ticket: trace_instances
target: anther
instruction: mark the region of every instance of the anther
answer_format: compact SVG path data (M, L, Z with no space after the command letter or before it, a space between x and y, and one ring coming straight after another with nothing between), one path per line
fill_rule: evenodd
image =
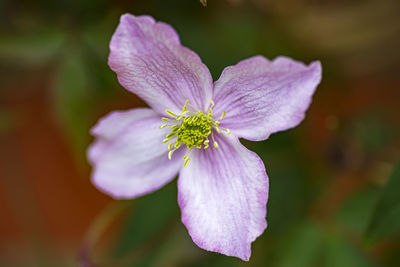
M215 106L215 102L211 99L210 98L211 107L214 107Z
M171 134L167 134L166 137L168 139L169 139L175 135L175 133L169 133Z
M172 156L173 152L177 149L172 149L174 150L169 151L168 156L169 160L173 159L172 158Z
M164 111L171 116L174 117L178 116L171 111L167 109Z
M190 158L189 158L185 161L184 166L185 168L188 164L190 160Z
M204 149L208 148L209 146L209 141L207 138L203 143L204 145Z
M180 147L182 143L178 142L177 143L176 142L174 146L176 150L178 148Z
M169 144L168 145L168 150L172 150L171 149L174 144L175 143L171 143Z
M215 140L214 143L214 147L218 149L218 147L219 147L217 142Z

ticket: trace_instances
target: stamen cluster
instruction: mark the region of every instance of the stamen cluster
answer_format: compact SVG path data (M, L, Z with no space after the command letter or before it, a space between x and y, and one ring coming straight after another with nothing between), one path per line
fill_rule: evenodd
M162 121L168 122L171 124L164 124L160 126L160 129L168 126L171 130L171 133L167 134L165 139L163 140L163 144L172 141L168 146L169 153L168 156L170 160L173 152L184 144L188 147L189 153L182 158L185 162L184 166L186 166L190 160L189 155L192 148L194 147L198 149L207 149L209 146L209 138L210 134L215 148L218 148L218 143L214 140L213 128L219 133L223 130L228 134L230 134L229 129L219 127L220 120L221 120L226 116L224 111L218 120L213 120L213 113L212 109L215 104L211 99L211 106L206 114L190 105L187 99L180 114L178 115L169 110L164 111L173 118L162 118Z

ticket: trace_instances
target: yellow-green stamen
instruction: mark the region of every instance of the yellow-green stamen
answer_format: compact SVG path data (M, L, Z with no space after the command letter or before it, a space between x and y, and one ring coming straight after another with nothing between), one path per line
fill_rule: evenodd
M213 119L213 108L215 104L214 101L210 100L211 105L207 113L197 110L192 106L190 105L187 99L180 114L176 114L169 110L164 111L173 118L162 118L162 122L168 122L173 124L162 124L160 127L161 130L167 126L171 129L170 133L166 135L166 139L162 140L164 144L173 141L168 144L168 158L171 159L173 152L179 148L182 144L186 145L190 152L192 148L203 149L208 149L210 141L208 137L211 135L214 147L218 149L218 144L214 139L213 130L220 134L223 131L230 135L229 129L219 127L220 121L226 116L224 111L218 120ZM190 160L189 155L184 155L183 160L185 161L184 166L186 166ZM190 107L196 111L189 110L188 107Z

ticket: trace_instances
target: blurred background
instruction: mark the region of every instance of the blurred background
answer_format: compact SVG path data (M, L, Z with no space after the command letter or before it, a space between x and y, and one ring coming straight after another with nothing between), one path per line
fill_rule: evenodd
M1 0L0 8L0 266L278 266L400 266L400 143L399 139L400 123L400 1L393 0L209 0L205 9L198 0L84 0L34 0ZM272 58L283 54L307 63L319 59L323 66L323 78L303 123L295 129L273 135L268 140L257 143L242 141L249 148L257 152L264 161L270 178L270 196L268 204L268 229L253 243L250 263L204 251L194 245L180 219L175 180L155 193L134 200L116 201L98 191L90 182L90 167L86 159L86 149L92 140L89 130L100 117L115 109L129 109L146 105L139 98L123 89L107 65L108 44L122 14L128 12L135 14L148 14L173 26L178 32L184 45L197 52L208 67L216 81L224 67L257 53Z

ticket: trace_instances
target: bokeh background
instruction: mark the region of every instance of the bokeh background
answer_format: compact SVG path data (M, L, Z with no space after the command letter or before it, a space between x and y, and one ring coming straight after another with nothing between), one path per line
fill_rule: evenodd
M400 258L400 148L399 142L400 118L400 1L394 0L209 0L206 9L196 0L67 0L54 1L50 0L1 0L0 8L0 266L278 266L338 266L399 266ZM100 117L115 109L128 109L146 105L139 98L123 89L107 65L109 40L118 23L120 14L127 13L151 15L172 25L179 32L183 44L198 52L216 80L224 67L257 53L272 58L283 54L308 63L317 59L323 63L323 78L303 123L295 129L273 135L268 140L257 143L242 141L249 148L257 152L264 161L270 178L270 198L268 204L268 229L253 244L253 253L250 262L203 251L194 245L180 219L175 180L159 191L135 200L116 201L98 191L90 182L90 167L86 159L86 149L92 140L89 130Z

